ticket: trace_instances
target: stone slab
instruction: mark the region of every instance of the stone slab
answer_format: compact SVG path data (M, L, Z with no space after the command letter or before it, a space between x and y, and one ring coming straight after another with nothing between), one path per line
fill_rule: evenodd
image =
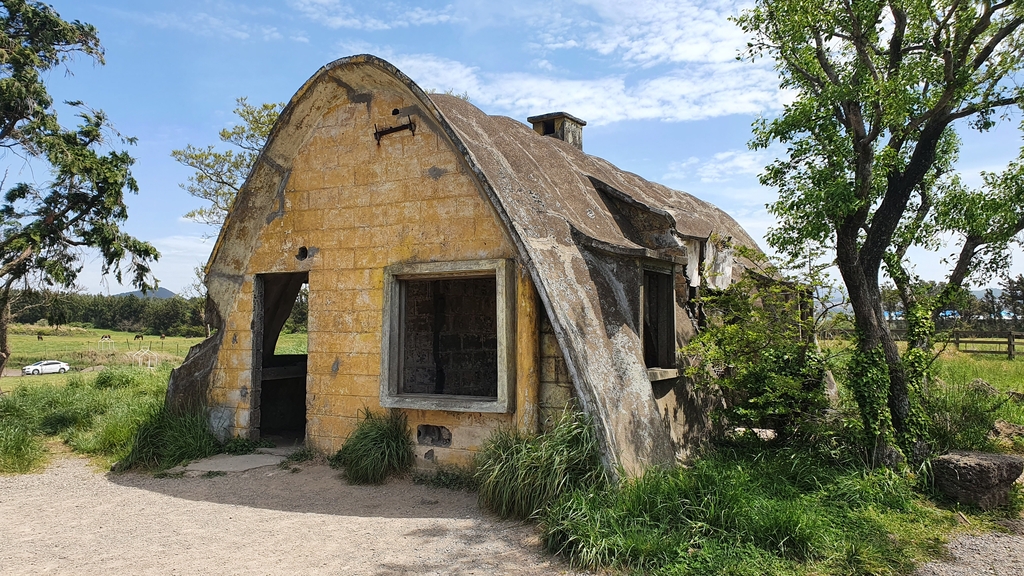
M284 456L268 454L259 454L237 455L219 454L203 459L192 462L185 467L185 471L216 472L241 472L265 466L276 466L285 460Z

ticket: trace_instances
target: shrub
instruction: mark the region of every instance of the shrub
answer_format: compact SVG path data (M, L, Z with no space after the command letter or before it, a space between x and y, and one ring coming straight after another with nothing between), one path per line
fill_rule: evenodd
M815 329L810 287L748 272L742 279L723 290L707 290L700 303L707 315L707 324L682 351L692 362L686 373L700 384L711 382L721 388L727 401L726 407L715 412L716 418L727 420L730 425L775 429L781 437L793 436L809 417L813 417L829 405L825 393L826 360L808 336Z
M486 441L477 459L476 479L479 484L479 499L481 504L503 517L533 518L543 513L545 509L563 495L575 489L586 490L604 486L607 481L601 460L598 442L589 417L578 411L566 409L550 432L536 436L523 435L515 431L498 430Z
M347 479L354 484L381 484L391 475L404 473L411 467L414 460L413 443L405 414L397 410L392 410L384 414L373 413L367 407L360 411L363 418L338 452L329 459L332 467L344 469Z

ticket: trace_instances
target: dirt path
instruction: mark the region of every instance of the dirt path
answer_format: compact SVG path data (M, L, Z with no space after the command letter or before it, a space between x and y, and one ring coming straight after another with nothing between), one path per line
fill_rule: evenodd
M337 478L337 472L323 465L302 466L298 474L272 467L209 478L155 478L137 474L111 475L95 473L84 460L72 457L57 460L42 474L0 477L0 574L32 574L458 574L572 574L568 567L542 552L534 527L484 516L477 508L474 495L414 485L409 480L398 480L381 487L354 487Z

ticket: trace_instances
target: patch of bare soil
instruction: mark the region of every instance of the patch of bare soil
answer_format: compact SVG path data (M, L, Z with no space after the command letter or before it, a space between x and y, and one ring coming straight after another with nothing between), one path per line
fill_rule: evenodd
M474 495L416 485L403 478L378 487L348 486L336 472L324 465L299 465L298 473L273 466L215 477L157 478L140 474L103 474L93 471L86 460L69 457L55 460L43 473L0 477L0 571L4 574L356 574L379 575L416 574L576 574L563 563L542 551L535 526L498 520L479 511Z

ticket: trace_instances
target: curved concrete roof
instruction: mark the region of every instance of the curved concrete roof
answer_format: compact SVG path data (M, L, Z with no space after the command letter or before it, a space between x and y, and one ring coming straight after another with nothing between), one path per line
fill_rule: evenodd
M517 247L521 264L528 268L554 327L583 408L594 417L608 464L634 472L646 464L670 463L675 456L667 423L659 413L644 364L637 323L639 314L636 290L643 277L635 258L678 258L686 253L686 239L706 239L713 233L754 248L756 244L734 220L711 204L629 173L554 138L540 136L525 125L508 117L487 115L468 102L448 95L429 95L392 65L372 55L346 57L324 66L302 86L283 111L265 147L233 205L207 266L207 285L214 305L222 311L239 285L263 221L269 223L283 210L285 185L294 158L306 138L331 106L341 102L369 104L377 87L404 91L415 104L403 110L447 135L451 146L461 157L492 204ZM697 254L689 254L692 274Z

